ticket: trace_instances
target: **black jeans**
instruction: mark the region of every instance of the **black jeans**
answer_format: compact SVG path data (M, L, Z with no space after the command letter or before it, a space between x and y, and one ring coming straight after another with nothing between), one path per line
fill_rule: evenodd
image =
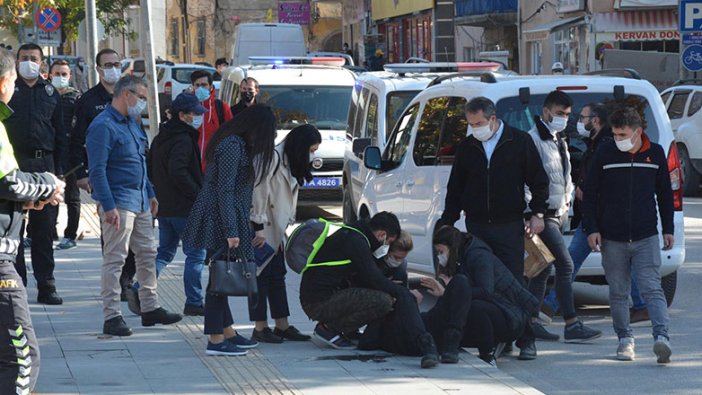
M421 316L427 331L431 333L440 351L444 348L444 335L447 329L454 329L462 332L467 320L469 311L471 304L471 289L468 278L462 274L458 274L454 276L446 287L443 295L439 297L435 305L428 311L421 314Z
M39 348L31 320L27 298L27 292L11 261L0 261L0 393L5 394L21 393L26 389L27 393L32 392L39 374L40 362ZM28 383L24 384L19 382L29 379ZM31 368L30 372L21 367Z
M492 250L495 256L501 260L514 276L524 284L524 222L521 220L509 223L501 224L482 224L466 221L466 230L484 241Z
M71 174L66 178L65 199L65 203L67 207L67 224L64 233L64 238L76 240L80 220L81 202L80 191L77 185L77 180L75 174Z
M563 315L564 321L576 317L572 287L572 279L574 267L573 262L561 232L561 226L565 217L561 218L545 218L544 222L545 226L544 231L539 235L544 244L555 257L554 265L556 270L555 283L556 295ZM552 268L550 266L528 282L528 287L530 292L542 303L544 298L546 288L546 284ZM538 313L533 316L538 316Z
M284 318L290 316L285 280L285 276L287 272L284 259L284 254L281 248L275 255L269 263L257 277L258 291L258 301L254 307L254 301L249 300L249 311L250 321L267 321L267 305L270 305L271 318L276 319Z
M477 347L481 355L490 353L496 346L500 342L510 343L518 338L521 334L512 332L503 311L494 303L484 300L473 300L468 314L467 324L464 329L464 334L461 345L465 347Z
M303 303L302 308L310 319L325 325L331 329L347 333L352 332L363 326L387 316L393 309L393 301L390 295L382 291L365 288L353 288L339 290L326 300L311 304ZM397 312L399 302L400 308L405 309L406 300L399 298L394 307L394 312ZM414 297L407 291L413 302ZM416 301L413 308L417 309ZM417 310L417 319L419 319L419 314Z
M40 292L50 292L55 290L55 286L54 271L55 267L52 231L50 230L55 228L56 206L47 205L41 210L29 210L29 221L23 221L20 235L23 235L25 226L27 226L32 238L30 253L32 258L32 266L35 278ZM27 273L25 257L24 241L24 237L21 236L15 268L22 279L25 287L27 283Z

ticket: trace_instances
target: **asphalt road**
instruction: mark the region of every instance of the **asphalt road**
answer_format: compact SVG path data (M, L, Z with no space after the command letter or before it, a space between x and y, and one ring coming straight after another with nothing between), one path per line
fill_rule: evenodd
M537 342L538 359L534 361L517 361L516 354L498 359L498 368L547 394L702 394L702 304L699 300L702 296L702 198L686 198L684 205L685 215L686 261L678 273L678 286L674 302L669 310L671 322L670 331L673 352L671 365L657 365L652 349L651 324L647 322L634 324L637 347L636 361L630 362L621 362L614 359L617 342L608 308L604 306L580 306L579 315L588 325L603 331L603 336L589 344L568 344L561 342ZM342 215L339 207L305 208L299 215L299 219L323 216L327 218ZM589 300L606 298L606 287L578 287L580 295L587 294ZM547 329L563 335L563 321L557 317Z

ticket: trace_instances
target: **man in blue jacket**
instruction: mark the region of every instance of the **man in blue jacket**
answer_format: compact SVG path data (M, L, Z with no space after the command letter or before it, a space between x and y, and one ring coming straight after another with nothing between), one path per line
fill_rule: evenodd
M614 140L603 143L594 156L586 182L583 203L583 221L588 234L588 242L593 251L600 248L602 253L602 263L609 286L609 296L614 329L619 339L616 359L628 361L635 359L635 347L633 334L630 324L629 309L630 277L632 270L648 308L653 327L654 345L653 350L659 363L669 363L671 352L668 334L669 320L666 301L661 285L660 267L661 263L660 244L657 226L657 207L661 217L663 238L663 250L670 250L674 244L673 197L667 161L663 148L650 140L644 132L642 118L634 108L621 108L611 114L610 119Z

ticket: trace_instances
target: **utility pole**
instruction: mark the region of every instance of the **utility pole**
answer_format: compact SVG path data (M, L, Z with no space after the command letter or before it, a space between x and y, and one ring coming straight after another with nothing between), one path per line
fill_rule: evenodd
M32 17L33 23L33 34L31 42L33 43L37 43L38 31L38 26L36 20L36 16L38 12L38 0L34 0L33 5L33 13Z
M87 49L87 56L86 63L88 66L88 82L90 87L94 86L98 83L97 64L93 64L97 54L98 41L97 36L97 20L95 2L94 0L85 0L85 8L86 12L84 22L86 27L88 48Z
M158 133L158 126L160 122L160 115L156 82L156 67L153 46L153 35L150 26L151 4L151 0L140 0L141 29L140 36L145 62L146 73L144 78L148 86L148 93L149 133L152 140Z

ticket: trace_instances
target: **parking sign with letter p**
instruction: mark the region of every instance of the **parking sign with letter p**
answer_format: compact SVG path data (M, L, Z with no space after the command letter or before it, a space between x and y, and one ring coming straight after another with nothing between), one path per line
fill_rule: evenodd
M689 0L691 1L682 0L680 4L679 13L680 18L679 25L679 30L682 32L687 32L702 31L702 1L698 0Z

